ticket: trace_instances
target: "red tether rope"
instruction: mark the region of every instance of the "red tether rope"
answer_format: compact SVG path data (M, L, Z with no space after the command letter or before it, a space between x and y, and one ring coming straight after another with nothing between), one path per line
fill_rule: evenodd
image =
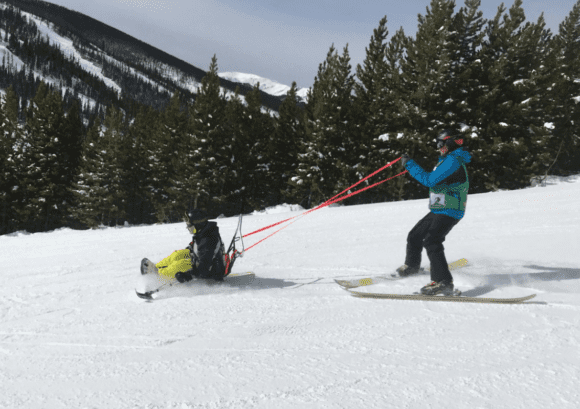
M372 173L328 200L314 208L300 214L265 227L242 236L244 238L249 236L269 229L296 218L302 217L316 210L341 201L370 189L404 174L408 172L407 170L389 178L368 186L364 188L351 193L343 197L339 197L361 183L394 164L402 158L398 158ZM246 251L250 249L297 221L296 219L294 221L279 229L245 249Z

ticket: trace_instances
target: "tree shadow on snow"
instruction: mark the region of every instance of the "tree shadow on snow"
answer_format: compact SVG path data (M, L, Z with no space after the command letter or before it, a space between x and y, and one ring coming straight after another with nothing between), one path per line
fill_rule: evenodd
M478 296L483 295L501 287L515 286L524 287L532 287L534 283L548 283L561 282L565 280L571 280L580 279L580 269L565 267L547 267L535 265L526 265L525 268L544 271L538 272L519 274L493 274L481 276L482 282L479 287L463 292L463 296Z

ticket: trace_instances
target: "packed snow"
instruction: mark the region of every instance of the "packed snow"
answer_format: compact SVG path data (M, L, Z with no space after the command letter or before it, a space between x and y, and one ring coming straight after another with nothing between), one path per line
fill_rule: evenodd
M261 77L254 74L250 74L234 72L223 72L218 74L222 78L226 79L230 81L254 86L259 83L260 90L274 96L286 96L291 87L287 85L281 84L276 81ZM298 88L296 94L299 99L306 102L308 92L310 88Z
M448 261L466 257L470 265L454 272L455 284L466 296L509 297L538 294L530 303L515 305L492 305L354 298L334 282L334 278L355 278L390 273L403 263L407 233L427 211L427 200L325 208L290 220L283 229L247 251L234 265L234 272L255 271L255 280L235 280L213 285L197 282L164 288L151 303L137 298L134 290L147 281L138 272L142 257L157 261L188 244L190 237L183 223L76 231L68 229L32 234L20 232L0 237L0 254L4 267L0 289L0 408L146 408L150 409L237 408L526 408L577 408L580 401L580 218L580 177L573 177L522 190L470 195L466 217L452 230L445 243ZM282 206L243 217L244 234L305 212L299 207ZM428 282L426 275L367 287L367 291L412 293ZM229 243L237 225L238 217L216 219L225 242ZM282 226L278 226L244 239L246 249Z

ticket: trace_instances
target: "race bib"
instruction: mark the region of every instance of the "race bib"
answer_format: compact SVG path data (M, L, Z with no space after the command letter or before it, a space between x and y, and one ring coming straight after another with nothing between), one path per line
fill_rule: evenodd
M431 192L430 195L430 207L445 207L445 194L441 193L435 193Z

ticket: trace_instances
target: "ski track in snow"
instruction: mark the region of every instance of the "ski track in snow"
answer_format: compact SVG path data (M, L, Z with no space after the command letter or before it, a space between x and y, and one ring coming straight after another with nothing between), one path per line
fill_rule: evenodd
M454 272L456 286L466 295L508 297L538 293L532 303L517 305L488 305L359 299L351 296L332 281L336 278L353 278L394 271L404 260L406 234L427 211L426 200L327 208L312 213L247 252L234 266L234 272L255 271L256 279L217 285L195 283L166 287L152 303L137 299L133 290L158 285L138 272L142 257L157 261L190 242L184 223L77 231L66 229L32 235L22 232L0 237L0 255L4 265L0 289L0 408L143 408L152 409L243 408L576 408L580 399L577 381L580 377L580 280L579 227L580 178L571 178L541 187L505 192L470 195L467 216L452 230L445 243L448 260L466 257L471 264ZM411 293L428 281L426 275L367 287L367 291ZM244 234L301 212L282 213L277 210L244 217ZM223 239L229 244L238 218L217 219ZM245 238L246 248L267 235L270 231Z

